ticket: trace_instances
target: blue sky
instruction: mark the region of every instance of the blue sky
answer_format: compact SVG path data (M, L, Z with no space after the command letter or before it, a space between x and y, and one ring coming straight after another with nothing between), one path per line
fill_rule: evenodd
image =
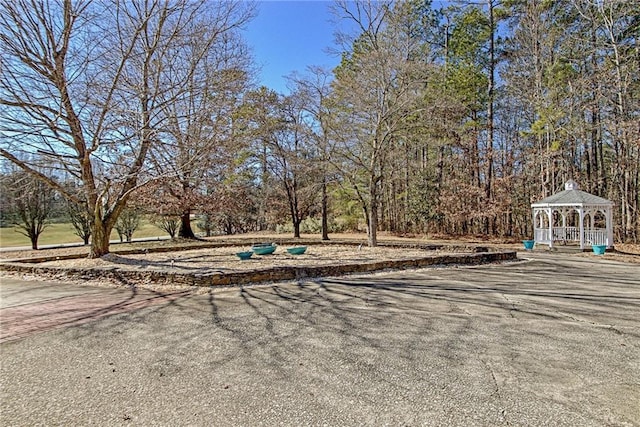
M334 68L341 59L325 51L333 45L334 26L330 21L332 15L329 10L330 1L314 1L310 0L282 1L266 0L258 2L258 14L248 26L245 37L261 70L259 81L263 85L282 93L289 93L284 76L296 71L303 73L307 66L314 65Z

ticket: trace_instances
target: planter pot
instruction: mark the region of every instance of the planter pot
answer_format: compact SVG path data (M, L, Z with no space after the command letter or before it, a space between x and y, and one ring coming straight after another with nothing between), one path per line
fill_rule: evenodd
M273 254L277 247L275 244L268 243L270 244L263 244L253 245L252 248L253 252L257 255L264 255Z
M606 245L592 245L592 249L594 254L599 255L604 255L606 251Z
M253 247L267 247L276 246L276 244L271 242L266 242L262 243L256 243L251 246Z
M302 246L298 247L294 247L288 248L286 249L289 254L295 255L299 255L304 254L307 248L306 246Z
M240 252L236 253L236 257L237 256L242 260L246 260L252 257L252 256L254 252L252 251L243 251L245 252Z
M531 250L534 248L535 242L534 240L523 240L523 244L525 249L527 250Z

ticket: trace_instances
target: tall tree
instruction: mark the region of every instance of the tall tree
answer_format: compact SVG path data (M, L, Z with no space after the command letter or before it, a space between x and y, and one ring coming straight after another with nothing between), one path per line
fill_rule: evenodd
M622 2L610 0L600 1L589 1L589 6L597 8L602 29L603 45L606 50L610 65L603 72L613 84L611 88L612 112L608 127L616 157L617 166L613 171L613 179L617 187L613 193L620 202L620 237L624 240L632 240L637 241L640 230L638 224L640 216L640 142L638 123L638 112L640 108L637 93L640 88L638 75L640 71L639 39L640 35L640 2Z
M352 20L359 32L335 72L333 100L336 106L332 128L332 137L336 142L333 162L358 197L367 222L368 242L369 246L376 246L383 182L400 134L407 127L407 118L415 113L420 91L424 84L421 63L416 61L411 53L418 46L393 24L392 2L337 2L337 12Z
M148 152L158 139L158 130L164 127L165 118L160 112L171 96L178 96L189 81L189 67L172 61L172 52L192 34L190 24L207 16L210 2L182 0L154 0L144 3L115 0L77 1L66 0L34 2L25 0L0 4L0 49L3 53L0 64L1 145L0 154L31 174L56 189L71 201L82 202L76 196L35 168L21 153L38 153L49 158L50 167L60 167L81 182L88 208L92 213L92 241L90 257L98 257L108 253L110 233L131 194L141 183L139 179L145 169Z
M309 67L305 76L293 75L288 78L293 82L295 95L301 101L301 107L304 111L302 118L308 136L316 147L314 159L320 176L321 186L321 240L329 240L329 201L328 186L332 173L330 168L331 144L329 126L332 112L328 105L331 93L331 72L320 67Z
M249 142L248 146L239 157L243 157L248 166L245 172L251 173L256 184L257 207L257 231L265 230L268 226L268 206L274 195L274 189L277 185L270 173L268 164L270 149L270 142L273 138L274 133L282 126L282 118L279 111L279 97L278 93L262 85L260 88L247 92L242 107L236 115L237 121L241 134L248 138Z
M274 133L270 143L269 168L282 187L287 201L288 209L293 227L294 238L300 238L300 225L317 205L319 190L318 179L320 169L317 163L318 158L315 143L311 130L304 104L305 99L295 91L290 95L281 99L282 126Z
M463 142L468 153L465 157L468 168L468 175L471 179L463 183L476 204L469 226L478 228L488 234L490 226L496 221L495 200L493 194L495 175L495 162L496 134L495 130L497 89L496 84L496 75L499 61L497 32L499 20L503 13L500 2L495 0L487 0L483 3L463 2L464 7L447 9L447 13L451 15L451 33L449 37L446 55L448 84L464 96L460 99L466 105L467 113L463 118L465 129Z
M186 86L169 86L166 91L170 94L160 113L166 116L166 126L159 135L159 143L152 148L151 155L153 162L154 174L171 178L160 182L167 183L165 193L180 210L176 214L181 218L178 236L184 238L196 238L191 226L191 212L203 203L203 181L206 176L222 172L234 159L233 155L238 149L239 138L234 128L233 118L240 103L242 95L247 89L251 76L250 56L239 31L253 16L253 4L248 2L215 2L208 5L215 10L193 22L191 35L182 45L174 46L171 55L174 62L187 65Z

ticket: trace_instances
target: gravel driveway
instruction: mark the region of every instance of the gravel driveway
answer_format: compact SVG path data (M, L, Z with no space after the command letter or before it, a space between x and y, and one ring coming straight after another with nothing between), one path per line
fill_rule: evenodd
M121 310L38 332L0 344L2 390L0 418L1 425L243 425L418 425L451 426L544 425L565 426L640 425L640 266L601 259L559 254L521 254L526 260L498 265L404 271L212 291L208 294L184 293L149 304L133 304ZM105 307L146 297L129 291L88 286L43 284L6 278L1 281L3 324L6 310L74 298L104 296Z

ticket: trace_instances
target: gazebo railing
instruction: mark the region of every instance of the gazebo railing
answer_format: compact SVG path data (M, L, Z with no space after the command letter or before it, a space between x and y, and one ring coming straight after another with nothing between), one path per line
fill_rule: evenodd
M607 238L607 229L602 229L594 228L592 229L585 229L585 237L584 239L586 243L592 246L595 245L608 245Z
M535 233L534 237L536 241L540 242L559 241L579 241L579 229L575 227L554 227L552 233L553 231L553 239L549 238L550 233L548 228L541 228L535 229Z
M554 241L580 241L580 232L579 228L575 227L554 227L553 229L554 237Z
M536 228L534 231L534 239L536 242L547 243L551 240L549 237L549 229L543 228L545 229Z
M556 241L571 241L580 242L580 229L577 227L553 227L553 239L550 238L550 230L547 228L536 228L534 231L534 238L536 242L545 243L549 243L551 240ZM607 245L607 233L606 229L600 228L584 228L584 243L588 245Z

